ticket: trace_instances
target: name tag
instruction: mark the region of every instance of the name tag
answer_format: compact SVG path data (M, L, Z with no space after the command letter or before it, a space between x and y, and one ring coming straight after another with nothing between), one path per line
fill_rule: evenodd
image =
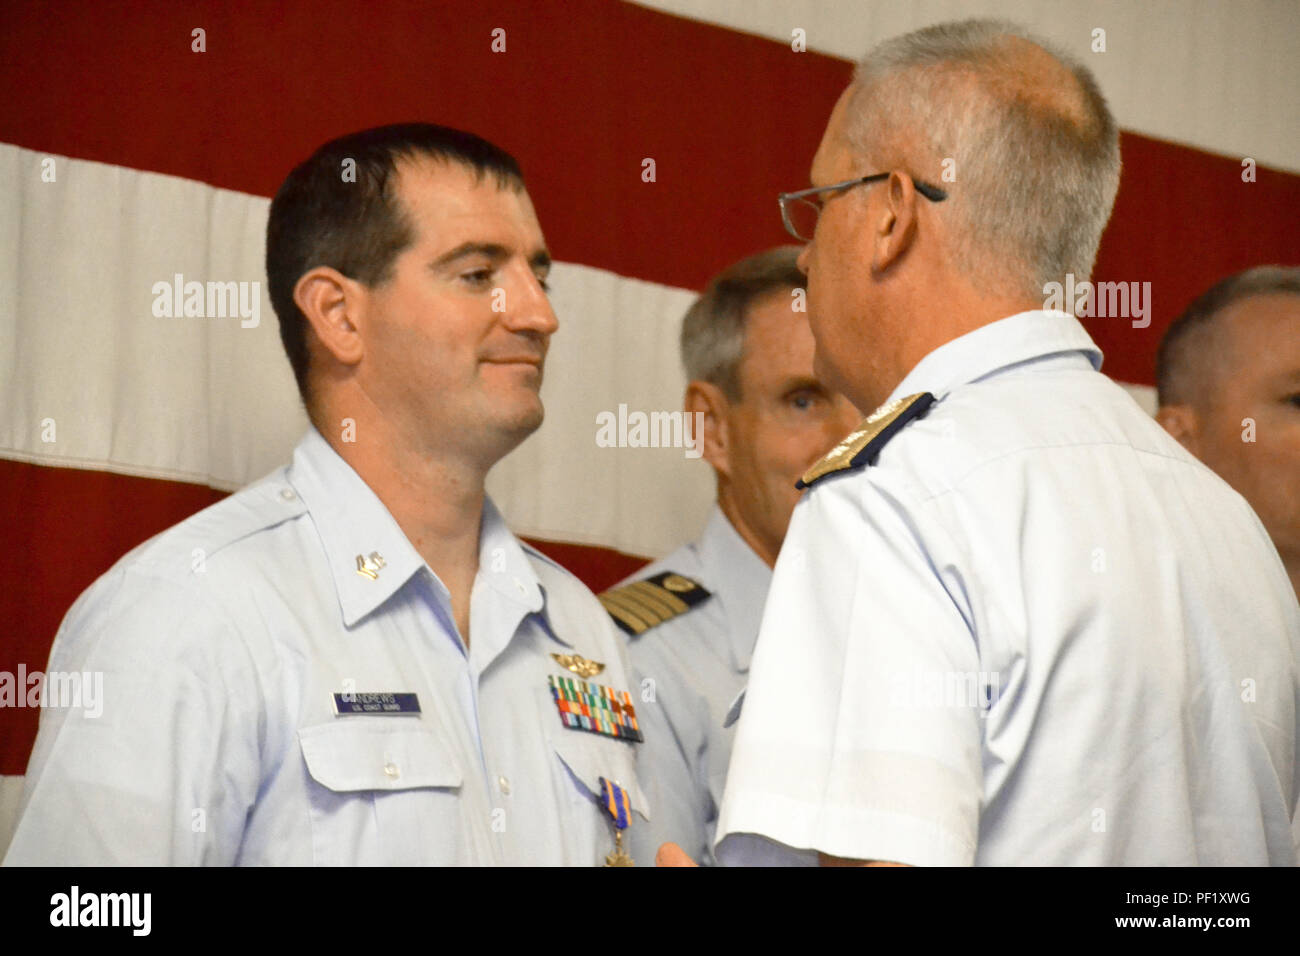
M333 693L333 703L336 716L368 715L377 716L394 716L419 715L421 711L416 693L402 692L357 692L355 693Z

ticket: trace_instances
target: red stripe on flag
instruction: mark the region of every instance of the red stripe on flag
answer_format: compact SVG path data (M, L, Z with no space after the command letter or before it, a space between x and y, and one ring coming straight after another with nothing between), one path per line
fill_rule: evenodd
M27 5L12 15L0 40L9 93L0 122L0 138L26 147L179 175L270 196L292 164L329 136L378 123L417 118L464 126L500 142L519 156L556 257L693 289L741 254L786 240L776 212L776 193L803 185L830 106L850 76L850 64L763 39L607 0L497 7L465 2L430 6L409 0L386 3L381 15L360 0L342 0L323 10L314 2L293 0L222 7L184 3ZM1300 177L1260 170L1258 183L1242 184L1239 162L1137 135L1125 135L1122 193L1097 267L1098 280L1152 282L1155 316L1147 330L1114 321L1090 323L1115 378L1152 385L1159 332L1195 295L1224 274L1255 263L1300 261L1293 211L1300 206ZM206 53L191 52L191 29L206 29ZM492 30L506 30L506 53L491 52ZM644 159L655 159L656 183L641 181Z
M1218 280L1250 266L1267 263L1300 264L1300 234L1295 227L1300 204L1300 176L1259 168L1254 182L1243 182L1241 159L1224 157L1126 132L1122 137L1123 173L1115 209L1103 240L1094 273L1095 281L1151 282L1152 315L1149 328L1134 328L1129 318L1083 319L1085 326L1106 355L1103 370L1117 380L1146 385L1155 385L1155 356L1162 333L1196 297Z
M10 15L0 39L0 61L7 65L0 139L35 149L179 175L260 195L271 195L292 164L330 136L373 124L418 118L471 128L515 151L525 168L540 217L557 258L682 287L698 288L720 267L747 252L788 240L779 226L775 195L807 183L807 169L831 105L852 72L849 63L752 36L606 0L494 7L471 2L438 4L393 0L379 12L360 0L340 0L326 8L308 0L266 1L227 6L185 3L25 5ZM1098 265L1097 280L1152 282L1154 321L1144 330L1113 319L1087 323L1107 355L1107 372L1121 380L1153 385L1155 352L1161 330L1201 290L1231 271L1262 262L1300 262L1293 215L1300 206L1300 177L1260 169L1257 183L1242 184L1240 162L1136 135L1124 135L1124 183ZM206 53L191 52L191 30L205 28ZM492 30L505 29L506 53L491 52ZM655 159L656 183L642 182L644 159Z
M51 468L0 459L0 540L5 544L0 550L0 617L7 636L0 644L0 670L15 673L20 662L30 671L45 670L56 628L79 594L130 549L226 495L203 486L74 469ZM39 710L25 708L0 710L0 774L23 774L36 730Z
M9 11L0 41L7 86L0 139L33 149L178 175L263 196L271 196L293 165L330 137L377 124L417 119L464 127L498 142L520 159L554 256L641 278L695 289L737 255L785 241L775 195L804 185L825 118L852 71L844 61L610 0L501 4L391 0L378 7L362 0L263 0L229 5L165 2L137 4L67 3ZM206 53L191 52L191 30L205 28ZM505 29L506 53L491 52L492 30ZM646 158L655 160L655 183L641 180Z

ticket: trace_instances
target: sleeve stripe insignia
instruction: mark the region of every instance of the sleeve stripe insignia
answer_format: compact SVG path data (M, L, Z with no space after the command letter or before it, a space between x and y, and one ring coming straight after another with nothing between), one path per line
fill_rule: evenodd
M795 485L800 489L807 488L825 476L869 464L889 440L909 422L924 415L935 402L934 396L927 391L896 399L875 410L853 431L810 468Z
M635 636L681 614L710 597L711 593L696 581L674 572L663 572L651 577L608 590L599 595L599 600L620 628L630 635Z

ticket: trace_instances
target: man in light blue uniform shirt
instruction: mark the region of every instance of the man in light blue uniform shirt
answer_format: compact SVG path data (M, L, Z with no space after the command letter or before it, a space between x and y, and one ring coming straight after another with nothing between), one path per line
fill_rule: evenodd
M718 829L723 862L807 861L928 865L1011 864L1295 864L1292 830L1300 787L1296 724L1300 687L1300 612L1278 555L1246 501L1184 450L1098 370L1102 356L1075 318L1050 308L1053 281L1088 276L1119 180L1118 129L1088 71L1004 24L970 21L933 27L885 43L867 57L833 113L812 167L812 192L781 197L788 229L810 242L803 254L819 371L861 407L878 407L855 433L810 469L772 583L734 748ZM793 209L811 194L821 208Z
M715 277L683 319L680 348L689 381L685 409L702 416L702 456L716 472L717 502L699 539L649 566L600 598L629 638L630 656L640 676L654 683L654 700L643 703L640 711L651 718L663 715L672 733L648 741L642 750L655 820L630 832L635 857L651 860L662 842L680 842L708 861L734 733L726 724L727 711L745 683L773 565L800 492L795 487L799 474L853 428L860 415L847 400L828 389L813 372L813 343L797 264L798 246L771 249L737 262Z
M624 649L596 598L568 573L515 538L482 488L488 469L541 423L541 367L556 323L545 293L549 258L518 167L506 153L470 134L420 123L361 132L326 144L292 173L273 202L268 227L268 276L284 342L313 424L289 465L137 548L83 594L64 621L51 654L50 670L103 673L102 714L45 709L7 864L269 864L273 865L598 864L615 849L614 827L599 800L606 785L631 798L633 828L648 810L635 770L640 723L624 694L632 689ZM352 160L355 178L339 176Z

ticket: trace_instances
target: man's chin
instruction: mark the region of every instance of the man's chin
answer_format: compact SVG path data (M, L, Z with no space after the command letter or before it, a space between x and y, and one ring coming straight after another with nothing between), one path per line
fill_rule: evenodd
M509 413L499 416L497 420L498 429L511 443L512 449L536 431L544 421L544 408L539 398L535 396L532 404L524 403Z

